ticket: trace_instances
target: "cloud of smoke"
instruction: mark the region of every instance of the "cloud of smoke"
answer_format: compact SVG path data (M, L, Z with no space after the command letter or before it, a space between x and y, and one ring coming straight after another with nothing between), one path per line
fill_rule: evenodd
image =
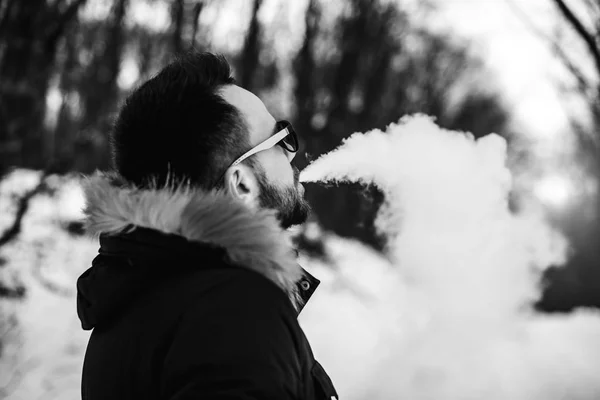
M303 182L349 181L375 184L385 193L386 199L375 225L387 238L388 265L384 268L379 258L372 267L366 260L352 269L363 277L355 280L373 301L353 303L353 309L364 321L362 337L369 337L369 344L355 343L347 357L355 356L354 365L342 356L332 375L343 387L351 388L346 398L433 400L448 399L499 400L546 399L592 400L600 398L600 313L581 311L567 315L553 316L534 312L530 304L540 296L540 277L545 267L565 263L567 244L534 209L515 215L508 210L508 195L511 189L511 175L506 165L506 141L493 133L476 141L470 134L440 129L428 116L412 116L390 125L385 132L377 130L354 134L337 149L317 160L304 170L301 176ZM347 384L338 380L346 374L341 369L359 368L361 377ZM381 277L365 284L365 275L377 274ZM332 349L340 336L332 333ZM355 251L348 246L340 254ZM328 324L321 322L321 330Z

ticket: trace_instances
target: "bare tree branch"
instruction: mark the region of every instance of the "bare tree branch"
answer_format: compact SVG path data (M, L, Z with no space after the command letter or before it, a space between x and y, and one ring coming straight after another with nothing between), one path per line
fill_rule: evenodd
M576 80L578 92L587 100L592 101L595 95L589 92L594 88L589 79L573 60L571 56L567 53L562 45L554 38L549 35L533 23L533 22L517 4L512 0L506 0L507 3L513 11L521 20L530 31L541 39L548 42L555 54Z
M560 11L570 24L584 41L593 57L596 65L596 69L600 72L600 49L597 44L594 35L588 31L580 20L566 4L563 0L553 0L555 4Z
M593 101L594 94L590 94L590 89L592 89L592 86L589 80L583 73L580 68L576 65L566 53L561 46L553 42L552 46L554 51L556 55L573 76L577 82L577 89L581 95L585 97L589 101Z
M570 113L566 113L568 122L581 148L587 149L591 149L598 150L600 143L600 137L594 134L594 130L587 128ZM600 157L596 150L591 152L589 152L591 156L600 161ZM560 98L563 107L566 111L568 109L568 105L564 98Z
M42 175L39 182L35 187L24 194L19 200L16 214L12 225L4 231L0 237L0 247L3 246L12 241L18 236L21 231L23 220L29 208L31 200L38 194L42 192L46 189L46 179L50 173L47 169Z

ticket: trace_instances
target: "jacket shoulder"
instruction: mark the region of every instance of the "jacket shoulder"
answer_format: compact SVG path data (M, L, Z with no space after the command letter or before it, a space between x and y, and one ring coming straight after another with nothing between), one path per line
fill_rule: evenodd
M164 362L163 387L165 396L186 389L191 396L212 394L224 386L241 397L252 393L256 398L273 399L297 398L303 379L303 364L307 363L302 349L304 337L295 317L295 311L285 293L269 280L251 271L226 270L211 273L219 275L217 279L189 304L179 321Z

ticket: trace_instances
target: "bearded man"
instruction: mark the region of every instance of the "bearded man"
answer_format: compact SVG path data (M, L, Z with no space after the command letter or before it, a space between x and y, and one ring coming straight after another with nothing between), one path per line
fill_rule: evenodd
M77 310L83 329L92 330L83 365L82 396L84 400L109 399L263 399L325 399L338 398L330 379L316 360L296 318L320 282L297 265L294 251L284 229L305 222L309 211L298 177L300 171L290 165L298 148L298 138L289 122L275 120L258 97L236 85L228 62L220 55L193 52L180 57L134 91L121 107L111 135L115 172L95 175L84 183L88 231L99 236L100 250L91 267L78 280Z

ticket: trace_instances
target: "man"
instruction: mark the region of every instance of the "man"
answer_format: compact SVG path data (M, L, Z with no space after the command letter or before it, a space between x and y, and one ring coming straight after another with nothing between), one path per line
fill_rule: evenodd
M190 53L170 64L130 95L118 115L111 137L116 172L112 175L95 175L83 185L87 201L86 213L89 231L100 236L100 250L91 267L78 280L78 313L84 329L92 331L83 366L82 396L84 400L115 399L329 399L338 397L329 377L314 358L308 342L298 324L296 317L319 283L295 262L295 253L283 229L306 221L308 210L298 178L298 170L290 166L299 142L289 122L276 122L260 100L251 93L235 85L226 59L209 53Z

